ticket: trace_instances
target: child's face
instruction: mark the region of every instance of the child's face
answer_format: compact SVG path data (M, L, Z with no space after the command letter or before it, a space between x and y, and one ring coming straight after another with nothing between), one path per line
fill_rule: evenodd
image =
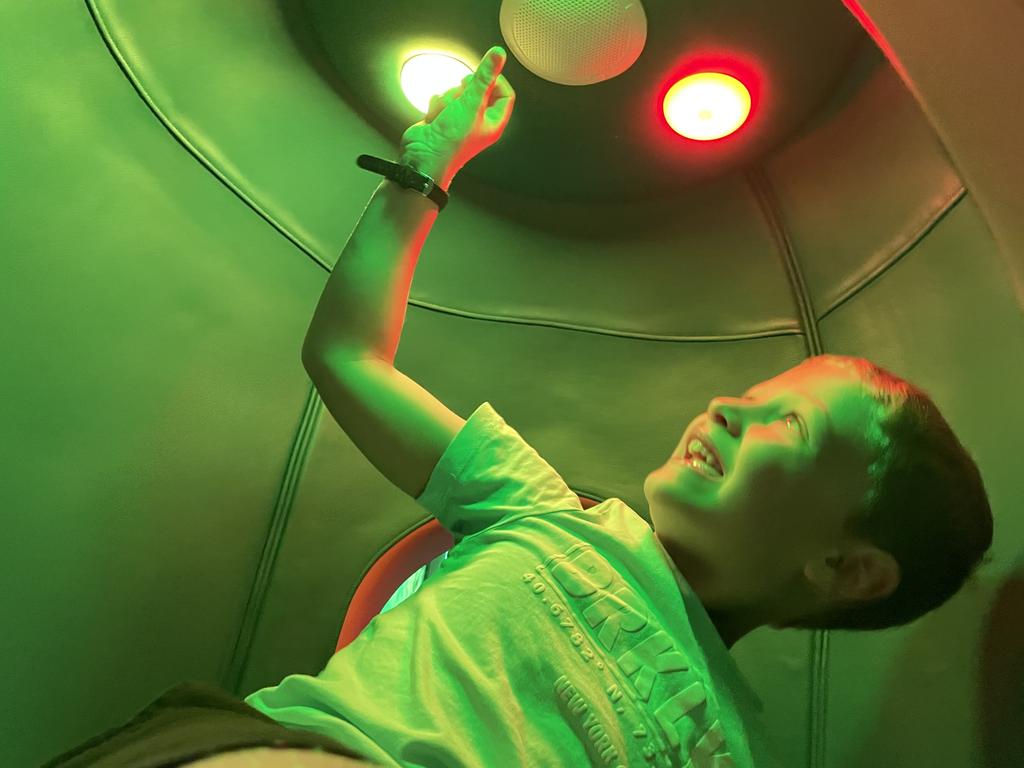
M643 486L657 537L706 607L722 609L773 600L801 576L806 564L841 542L843 523L870 487L867 471L872 456L863 435L872 414L872 405L855 374L819 362L803 364L750 388L742 398L718 397L687 428L668 462L648 475ZM724 468L723 478L709 478L681 461L691 438L697 431L709 435ZM806 427L809 440L801 434ZM788 417L795 412L800 420Z

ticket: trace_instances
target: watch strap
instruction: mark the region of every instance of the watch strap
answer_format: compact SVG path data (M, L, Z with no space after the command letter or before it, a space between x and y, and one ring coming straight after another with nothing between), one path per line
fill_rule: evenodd
M358 166L373 173L381 175L397 183L404 188L413 190L434 201L439 206L439 211L444 209L448 201L448 194L430 177L417 170L408 164L404 165L366 154L358 155L356 162Z

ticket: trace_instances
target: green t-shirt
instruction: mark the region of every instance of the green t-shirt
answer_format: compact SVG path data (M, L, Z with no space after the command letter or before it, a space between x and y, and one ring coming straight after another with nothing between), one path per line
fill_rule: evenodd
M644 519L615 497L586 510L558 473L486 402L474 412L439 460L418 502L454 535L455 545L441 567L414 596L370 622L356 640L335 654L317 676L294 674L245 698L248 704L285 725L327 735L371 759L388 766L646 766L773 767L758 717L763 705L745 681L702 606Z

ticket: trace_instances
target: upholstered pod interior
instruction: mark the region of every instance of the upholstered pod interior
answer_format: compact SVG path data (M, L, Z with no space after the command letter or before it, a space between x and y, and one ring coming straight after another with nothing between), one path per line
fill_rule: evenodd
M405 122L373 99L383 76L376 53L429 26L482 48L497 43L497 3L467 4L433 5L428 16L372 4L200 0L41 2L0 6L5 275L0 285L6 356L3 403L5 520L2 656L6 665L4 764L33 765L122 720L178 680L209 680L242 696L296 672L316 674L337 647L353 599L366 610L445 548L442 537L398 555L406 537L431 523L429 515L378 474L326 413L299 361L302 339L326 278L378 181L354 164L362 152L392 158ZM993 562L951 603L907 628L867 635L760 629L732 649L765 705L765 722L793 767L979 765L1003 748L999 688L1020 673L1006 647L1019 631L1020 540L1024 534L1016 444L1022 431L1024 251L1024 110L1016 94L1024 92L1023 11L1008 0L953 4L805 1L766 13L758 24L731 24L757 2L694 12L692 24L739 36L785 84L763 132L721 168L678 160L678 185L651 148L634 163L614 158L618 184L600 183L611 134L561 144L558 89L543 103L522 103L521 126L462 171L419 261L396 365L465 418L486 399L558 470L586 504L616 496L646 517L643 477L666 459L688 422L716 395L734 394L817 353L864 356L926 387L980 465L997 519ZM684 28L687 14L650 1L651 20ZM650 59L689 37L651 36ZM615 83L609 103L630 90Z

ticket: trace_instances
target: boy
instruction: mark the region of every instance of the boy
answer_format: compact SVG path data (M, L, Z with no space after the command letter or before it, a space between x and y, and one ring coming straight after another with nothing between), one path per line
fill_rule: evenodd
M479 766L633 765L760 766L772 764L757 720L760 704L727 652L741 636L762 625L865 629L906 623L940 604L958 589L991 543L991 515L978 471L926 394L864 360L819 356L750 389L740 398L717 398L689 424L670 459L643 483L654 529L618 498L585 510L555 470L485 402L465 421L393 367L416 257L438 213L433 201L386 180L375 193L327 283L303 346L303 362L334 418L372 464L453 532L456 541L440 576L425 583L416 596L376 619L317 676L293 675L246 698L246 703L286 726L321 733L384 765ZM516 96L501 73L506 53L493 47L463 85L433 102L427 116L404 134L402 159L447 188L460 167L502 135ZM932 517L919 527L893 513L925 514Z

